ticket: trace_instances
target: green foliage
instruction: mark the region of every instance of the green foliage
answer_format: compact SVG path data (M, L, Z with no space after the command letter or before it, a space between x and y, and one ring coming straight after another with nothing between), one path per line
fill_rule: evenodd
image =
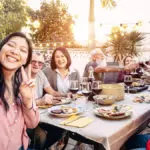
M125 32L120 32L122 31L118 30L114 32L112 30L112 32L109 36L110 40L103 44L102 49L106 49L105 50L109 48L109 49L111 53L114 58L115 61L121 61L124 57L129 55L132 56L138 56L139 54L138 50L136 49L141 46L141 42L144 38L144 35L143 37L142 33L135 31L133 31L129 33Z
M44 42L72 42L73 40L73 33L71 27L71 26L74 22L72 16L68 13L66 5L60 2L60 0L55 1L51 0L53 1L46 2L42 2L41 5L40 10L35 11L30 11L30 16L32 21L38 20L40 23L40 27L38 28L33 27L35 26L31 26L31 29L33 32L32 36L34 41Z
M18 31L25 25L27 13L26 12L26 6L24 0L1 0L0 3L0 39L4 38L6 35L16 31Z
M138 55L137 48L141 46L142 46L141 40L142 41L144 39L144 35L142 35L142 33L134 31L132 32L131 33L127 35L127 40L130 42L128 46L129 48L129 55L133 56L136 55L137 56Z

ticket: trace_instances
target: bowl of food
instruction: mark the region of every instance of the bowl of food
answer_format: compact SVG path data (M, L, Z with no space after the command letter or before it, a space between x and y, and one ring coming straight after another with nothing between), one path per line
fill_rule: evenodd
M103 84L102 86L102 90L101 94L104 95L111 95L115 96L115 100L118 101L125 99L124 98L124 89L125 91L124 86L123 84Z
M114 103L115 101L115 96L111 95L96 95L93 97L94 99L97 104L106 105L110 105Z

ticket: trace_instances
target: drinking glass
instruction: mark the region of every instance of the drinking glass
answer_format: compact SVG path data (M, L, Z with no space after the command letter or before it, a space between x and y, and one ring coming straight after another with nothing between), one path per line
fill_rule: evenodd
M80 90L82 90L82 85L86 82L88 82L88 77L82 77L80 85Z
M92 84L92 92L96 95L100 94L102 90L102 88L101 81L93 81Z
M125 83L127 87L127 91L129 94L129 90L131 83L132 85L133 80L131 75L125 75L124 78L124 83Z
M82 84L82 90L81 88L82 94L86 97L85 102L86 100L86 105L85 108L87 112L88 99L89 94L90 95L92 91L91 90L91 83L87 82L84 82L84 84Z
M70 83L70 91L71 93L76 94L78 92L79 88L79 81L77 80L71 80Z
M74 104L72 104L76 106L76 93L78 92L79 88L79 81L77 80L70 80L70 92L72 93L72 97Z
M88 82L88 77L82 77L81 83L82 82Z

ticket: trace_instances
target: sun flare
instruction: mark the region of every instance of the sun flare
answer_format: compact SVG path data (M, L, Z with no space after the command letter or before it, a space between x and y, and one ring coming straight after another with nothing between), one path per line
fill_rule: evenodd
M149 8L150 2L149 0L145 0L143 4L143 0L125 0L119 1L121 0L116 0L117 4L117 7L111 10L109 9L102 8L100 0L94 0L95 6L94 10L95 18L95 32L96 40L100 42L103 42L107 40L107 36L110 32L112 27L114 26L118 26L123 23L127 23L128 27L133 26L140 20L146 24L143 23L141 27L144 33L145 32L150 32L150 22L149 18L150 10ZM75 23L72 28L74 35L75 40L81 43L89 41L88 40L88 26L89 6L90 0L62 0L68 7L68 11L71 13L75 20ZM40 8L40 2L42 2L42 0L26 0L28 4L31 7L36 10ZM135 6L134 11L133 10L133 6ZM144 25L147 24L147 26Z

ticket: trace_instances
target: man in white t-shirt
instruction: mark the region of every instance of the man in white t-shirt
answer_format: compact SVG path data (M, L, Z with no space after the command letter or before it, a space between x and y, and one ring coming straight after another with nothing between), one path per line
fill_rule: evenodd
M48 80L44 73L43 74L42 68L44 64L44 58L42 54L38 52L33 52L31 64L31 78L35 80L35 96L36 104L37 106L44 105L53 104L59 102L59 101L58 97L65 96L60 93L52 89ZM34 148L42 150L45 149L46 144L48 138L49 142L48 144L51 145L61 138L64 131L60 129L58 129L47 124L41 123L34 129L36 130L31 130L29 129L27 130L28 134L31 139L31 143L35 143L35 145L30 144L30 148ZM55 97L55 95L57 97L57 101Z
M53 96L61 96L63 95L58 92L52 89L49 82L47 78L43 72L42 69L44 62L44 58L42 54L38 52L34 52L32 56L31 67L31 75L32 79L35 79L35 94L36 104L39 105L48 104L52 104L53 102Z

